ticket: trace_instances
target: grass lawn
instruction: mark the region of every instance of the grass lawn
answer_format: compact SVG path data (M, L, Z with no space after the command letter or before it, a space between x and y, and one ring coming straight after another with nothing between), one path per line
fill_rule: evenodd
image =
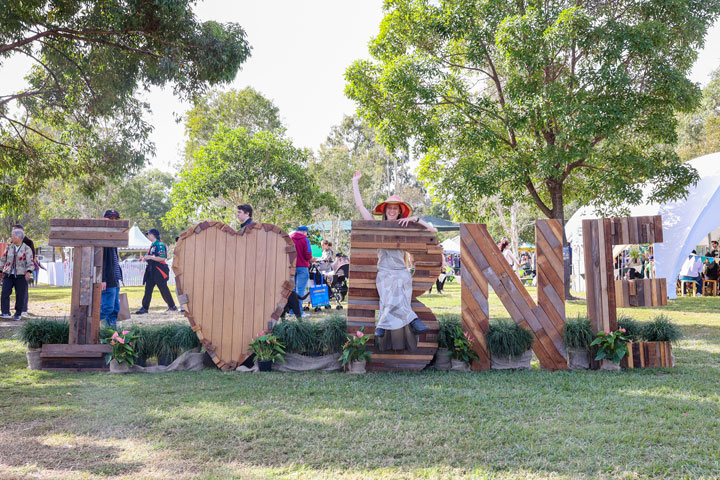
M54 478L202 479L305 478L345 479L484 478L513 479L538 478L720 478L720 298L710 298L682 298L661 309L622 309L641 321L663 311L680 325L686 337L674 347L677 368L612 372L547 372L536 369L525 372L431 372L372 374L361 376L328 373L246 374L214 371L118 376L27 371L24 346L11 338L13 328L0 328L0 479ZM422 298L436 313L459 312L460 294L458 284L449 284L444 295L427 295ZM57 289L34 290L34 301L63 302L68 293ZM491 295L491 316L507 317L497 298ZM568 304L568 315L584 314L584 301Z

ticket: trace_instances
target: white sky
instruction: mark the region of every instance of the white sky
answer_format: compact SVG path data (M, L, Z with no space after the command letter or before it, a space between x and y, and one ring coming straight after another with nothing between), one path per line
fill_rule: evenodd
M378 31L382 15L382 0L314 0L308 1L286 0L206 0L198 3L194 11L200 19L239 23L244 28L252 48L252 55L231 84L224 88L241 88L251 86L273 101L279 109L283 121L296 146L317 149L326 138L332 126L340 123L344 115L354 113L355 105L344 96L344 71L354 60L368 57L367 43ZM156 158L151 160L151 165L170 172L178 162L184 141L183 126L175 120L189 108L174 98L171 89L154 89L147 97L153 112L148 120L155 128L151 138L156 143ZM709 80L709 74L720 65L720 22L708 32L705 48L701 51L690 78L704 86ZM2 64L2 91L21 89L29 64L24 58L14 58Z

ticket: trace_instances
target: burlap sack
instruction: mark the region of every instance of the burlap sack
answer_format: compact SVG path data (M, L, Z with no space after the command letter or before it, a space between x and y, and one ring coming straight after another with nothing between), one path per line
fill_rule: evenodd
M451 370L454 371L467 372L471 371L470 365L466 362L461 360L459 360L452 358L451 361Z
M306 356L295 353L288 353L284 355L285 363L279 362L274 362L271 369L275 371L286 372L317 371L338 371L342 368L339 359L340 353L333 354L315 357Z
M176 371L202 371L204 367L203 362L204 353L196 350L185 352L169 365L165 366L160 365L156 366L143 367L136 364L132 369L133 372L152 373L162 373Z
M528 350L517 357L495 355L491 353L491 369L530 369L530 362L532 358L532 350Z
M451 369L451 357L447 348L441 348L443 347L437 349L435 356L434 369L439 370L446 371Z
M128 299L126 293L119 293L119 301L120 307L117 319L119 321L129 320L131 317Z
M590 369L590 355L588 350L584 348L567 348L567 363L570 370L586 369Z
M351 362L346 365L346 372L352 374L366 374L366 360L361 361L355 361Z
M29 349L26 353L28 364L28 369L33 370L40 370L41 364L41 349Z

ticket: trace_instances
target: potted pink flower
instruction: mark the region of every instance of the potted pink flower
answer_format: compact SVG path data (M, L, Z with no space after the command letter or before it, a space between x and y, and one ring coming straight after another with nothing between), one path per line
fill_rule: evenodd
M342 365L348 373L352 373L359 374L366 373L366 365L371 356L365 344L369 341L372 335L364 334L362 327L353 334L347 334L348 339L345 344L340 358Z
M120 332L114 331L111 337L102 339L102 343L112 345L112 351L106 355L106 361L109 365L111 373L129 373L134 365L136 356L137 356L133 344L137 337L128 330Z
M259 371L264 372L271 371L273 362L278 361L284 362L285 347L282 343L278 341L278 337L270 333L261 332L249 345L249 348L255 353Z

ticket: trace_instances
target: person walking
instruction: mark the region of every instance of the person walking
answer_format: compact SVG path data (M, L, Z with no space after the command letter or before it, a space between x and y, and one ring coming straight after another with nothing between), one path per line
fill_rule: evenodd
M292 312L297 316L303 316L303 299L309 278L309 267L312 256L308 236L309 230L307 226L300 226L297 230L290 235L290 237L295 245L297 255L296 262L295 285L295 292L298 296L300 312Z
M416 335L426 332L430 329L419 319L411 307L412 287L412 276L405 262L405 251L400 249L378 249L376 284L379 297L379 314L374 335L377 339L384 337L388 331L403 330L409 325L411 332ZM435 233L436 229L417 217L411 217L412 208L395 194L374 208L371 214L363 204L358 183L362 176L362 172L356 172L352 178L352 184L356 207L364 220L374 220L373 215L382 215L383 220L397 222L400 226L405 227L412 223L416 223ZM381 351L390 348L394 350L408 349L413 350L417 348L416 337L408 338L403 334L396 337L403 340L396 342L394 337L390 342L380 341L378 347Z
M33 258L33 262L37 261L36 249L34 243L30 238L25 235L24 226L21 224L16 224L12 228L21 230L23 233L23 237L22 242L30 248L32 252ZM25 293L24 301L21 316L24 317L28 316L29 287ZM33 272L35 269L35 265L33 265Z
M100 318L110 328L116 329L117 325L117 319L120 308L119 294L120 288L120 283L123 279L117 248L113 247L103 247L102 285ZM110 209L105 212L104 219L115 220L120 219L120 215L117 211Z
M2 281L2 290L0 294L0 318L7 319L21 320L29 282L34 267L33 260L33 252L27 244L23 243L24 233L21 229L15 228L11 234L11 243L0 258L0 277ZM15 316L10 316L10 298L13 288L15 292Z
M134 313L139 314L144 314L148 313L154 289L156 285L168 307L166 311L169 312L178 311L167 284L167 280L169 277L169 268L167 264L167 248L160 240L160 234L158 230L154 228L146 232L146 234L152 243L146 255L140 259L145 260L147 264L143 280L145 287L145 292L142 301L142 308Z

